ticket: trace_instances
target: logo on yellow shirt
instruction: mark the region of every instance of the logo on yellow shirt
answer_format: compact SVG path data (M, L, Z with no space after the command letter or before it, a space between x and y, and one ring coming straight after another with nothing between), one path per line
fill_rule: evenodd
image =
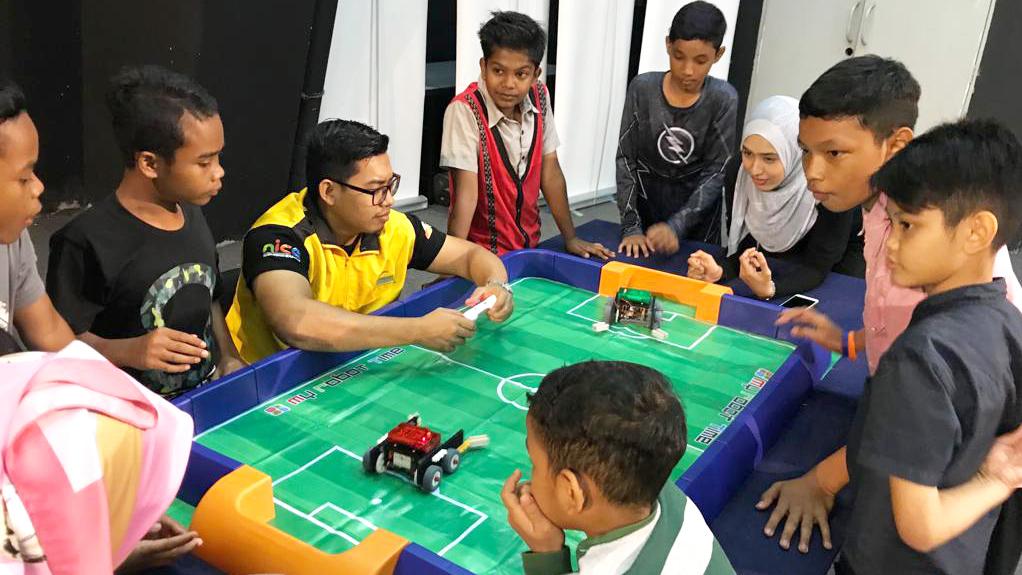
M279 257L293 259L301 263L301 252L299 248L292 246L277 239L272 243L266 243L262 248L262 257Z

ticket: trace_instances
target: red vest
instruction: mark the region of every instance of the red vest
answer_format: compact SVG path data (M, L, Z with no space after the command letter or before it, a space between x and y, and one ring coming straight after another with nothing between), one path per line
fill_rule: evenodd
M543 135L548 96L545 86L537 81L529 93L533 106L538 110L530 146L525 158L528 164L524 175L520 179L515 165L511 166L505 145L498 132L489 128L486 105L478 85L474 82L453 100L465 102L472 111L479 132L478 171L478 199L467 239L480 245L499 255L512 250L536 247L540 236L540 225L538 202L543 151ZM452 208L456 191L451 180Z

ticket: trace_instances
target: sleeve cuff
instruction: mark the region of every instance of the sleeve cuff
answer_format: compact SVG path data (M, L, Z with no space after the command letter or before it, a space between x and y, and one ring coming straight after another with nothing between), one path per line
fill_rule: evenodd
M451 156L441 156L439 163L439 167L457 169L473 173L478 173L478 162L477 158L470 158L470 159Z
M687 226L686 218L682 217L675 217L665 222L669 225L676 235L679 241L685 238L687 231L688 224Z
M639 235L644 234L640 226L629 226L622 228L622 239L627 237Z
M548 155L557 151L560 142L556 132L550 133L548 136L546 132L544 133L543 150L543 155Z
M31 263L32 268L29 272L29 276L19 290L16 303L16 309L12 310L12 313L33 304L41 298L45 293L45 287L35 268L35 262Z
M522 553L523 568L525 575L560 575L572 572L570 557L570 550L565 546L558 551L542 553L526 552Z
M899 458L869 452L863 449L858 458L858 463L871 469L883 475L894 476L921 485L938 487L942 481L943 472L936 469L925 469L917 463L906 462Z

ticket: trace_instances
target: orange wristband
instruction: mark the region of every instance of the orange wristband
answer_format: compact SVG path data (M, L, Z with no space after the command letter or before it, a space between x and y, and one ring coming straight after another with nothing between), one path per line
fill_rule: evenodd
M853 361L857 360L857 352L855 344L855 331L849 331L847 335L848 344L847 342L848 355L849 359Z

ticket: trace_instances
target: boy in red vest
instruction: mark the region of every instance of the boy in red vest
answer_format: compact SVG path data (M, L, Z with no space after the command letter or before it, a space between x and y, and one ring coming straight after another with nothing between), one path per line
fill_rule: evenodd
M480 61L480 80L471 84L451 102L445 113L440 165L450 169L451 203L447 233L476 243L499 255L512 250L536 247L540 236L538 196L542 192L563 238L568 252L587 258L595 255L606 260L614 254L600 244L587 242L576 236L567 199L566 184L556 153L558 141L547 89L540 80L540 64L545 50L546 35L537 22L524 14L509 11L496 13L478 31L484 56Z

